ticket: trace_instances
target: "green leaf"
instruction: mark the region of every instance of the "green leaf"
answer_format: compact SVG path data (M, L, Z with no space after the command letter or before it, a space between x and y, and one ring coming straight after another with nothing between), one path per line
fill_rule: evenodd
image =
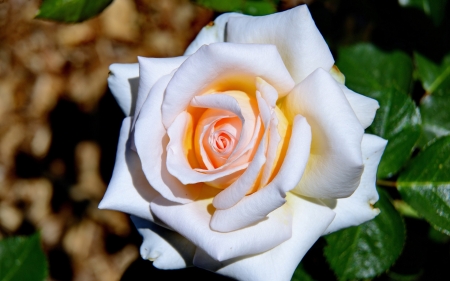
M28 237L17 237L7 238L0 241L0 280L5 281L41 281L46 279L48 266L45 255L41 249L39 233Z
M409 158L420 135L421 129L421 120L419 111L408 94L411 88L413 67L410 57L401 52L385 53L368 44L362 44L339 49L339 58L337 62L339 68L346 75L346 85L357 92L378 100L380 107L373 123L366 131L381 136L389 141L380 163L377 174L378 178L390 177L397 173Z
M83 21L93 17L97 15L103 11L113 0L44 0L43 1L36 16L36 18L56 21L70 23L74 23Z
M314 281L314 280L304 269L301 263L300 263L296 269L292 277L291 281Z
M195 2L200 5L211 9L220 12L238 12L246 14L258 16L263 15L274 13L277 11L276 7L279 0L231 0L227 1L217 0L195 0Z
M401 92L408 94L411 87L412 80L413 64L411 58L403 52L398 51L386 53L378 49L374 46L370 44L358 44L353 46L340 48L338 56L337 64L339 68L346 77L346 85L360 93L370 96L386 89L394 87Z
M450 135L442 138L438 139L427 147L416 157L412 161L400 175L397 181L398 189L404 200L437 229L450 236Z
M412 7L420 9L427 15L432 18L433 21L435 25L439 25L442 21L444 17L445 13L445 7L447 0L399 0L400 5L407 7Z
M439 92L432 95L425 96L421 101L420 107L420 111L422 116L422 121L423 131L419 143L422 147L435 138L450 135L450 90L447 92Z
M450 236L443 233L437 230L433 227L430 227L429 233L428 234L428 238L434 242L436 243L443 244L448 243L450 240Z
M368 128L367 132L375 134L389 140L381 160L378 168L377 175L380 178L392 177L408 160L419 137L420 137L421 129L420 125L421 121L419 111L410 97L393 88L378 93L381 95L372 95L372 97L378 100L380 104L380 108L371 127Z
M328 244L325 248L324 252L327 260L337 276L340 280L363 279L372 278L386 271L396 261L402 250L405 240L405 228L403 220L392 205L386 192L379 188L380 199L376 205L382 212L374 219L359 226L349 228L324 236Z
M420 140L420 145L423 147L430 141L435 138L450 134L450 54L446 56L440 66L427 59L419 54L416 53L414 57L416 66L416 73L423 86L426 91L426 95L421 99L420 108L422 119L423 131Z
M415 52L414 57L418 77L422 83L423 87L427 92L427 94L432 94L437 91L442 90L450 90L450 54L447 55L443 60L441 65L438 65L419 54Z

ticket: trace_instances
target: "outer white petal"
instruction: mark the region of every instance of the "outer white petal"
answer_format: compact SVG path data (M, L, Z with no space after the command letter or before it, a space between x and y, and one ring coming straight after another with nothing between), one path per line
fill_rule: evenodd
M225 31L226 25L230 17L240 17L244 15L236 13L224 13L218 17L211 23L205 26L199 33L192 43L188 47L183 55L190 55L194 53L201 47L212 43L221 42L225 42Z
M169 140L161 120L161 105L166 87L171 78L171 74L163 77L153 86L147 99L144 103L140 114L136 122L135 127L134 140L136 148L141 160L144 173L150 184L164 197L172 201L184 204L190 202L196 198L200 191L199 187L190 185L190 186L183 185L180 181L171 175L167 170L166 162L167 156L166 148Z
M228 20L226 42L245 43L272 44L276 46L281 55L286 66L296 83L300 82L304 79L316 69L321 68L329 71L334 64L334 60L330 51L324 39L318 30L314 22L306 5L301 5L299 7L283 12L260 17L233 17Z
M355 113L363 128L369 127L372 123L375 117L376 112L379 107L379 104L377 100L364 96L353 91L347 88L345 85L339 84L340 87L344 93L350 105Z
M206 93L231 90L243 90L252 91L249 95L256 92L255 81L256 77L260 77L269 83L280 93L288 94L295 85L281 58L275 46L271 45L245 44L219 43L213 44L201 47L198 51L189 57L177 70L167 87L162 108L162 118L164 126L168 128L178 115L187 108L194 97Z
M110 73L108 79L108 84L111 91L117 102L122 110L126 116L130 116L134 112L137 96L139 84L139 66L137 62L132 64L114 64L110 65L109 69Z
M365 167L362 176L360 184L356 191L348 198L333 200L324 200L336 214L336 217L326 231L326 234L348 227L358 225L372 219L380 213L379 209L372 207L378 200L379 197L375 185L377 168L386 145L387 141L375 135L365 134L362 143L362 149L363 159Z
M192 265L192 263L196 247L184 237L177 233L145 220L132 216L131 219L143 239L140 249L141 258L153 261L154 266L160 269L180 269Z
M209 223L211 219L211 215L214 210L212 204L212 198L217 192L215 188L205 187L200 197L194 202L182 205L173 203L161 197L156 198L151 204L151 210L160 219L170 227L185 237L197 246L201 248L216 260L222 261L241 256L260 253L268 250L276 246L290 238L292 229L291 210L284 206L270 213L267 219L256 224L233 232L223 233L211 230Z
M265 187L250 195L246 196L235 205L228 209L222 210L217 209L211 222L211 228L221 231L230 231L244 227L257 222L263 219L271 212L285 203L285 196L286 192L294 188L301 178L309 156L311 137L311 130L305 118L297 116L293 126L291 138L285 159L276 177ZM218 196L214 200L214 206L217 200Z
M131 123L131 116L124 119L121 129L120 134L115 164L113 174L107 190L102 200L99 205L99 209L110 209L120 211L153 221L155 221L151 213L149 204L153 199L160 195L149 184L142 170L141 162L137 153L130 148L129 134Z
M178 67L186 60L187 56L181 56L183 57L163 58L152 58L138 57L139 63L139 71L140 75L139 80L139 88L134 113L134 117L137 118L144 102L146 100L151 88L153 87L158 80L164 76L169 74ZM134 126L135 120L133 124Z
M340 198L350 196L358 187L363 169L363 165L361 153L361 142L364 131L337 82L332 78L330 74L322 69L318 69L297 85L284 101L283 108L286 116L290 121L296 114L300 114L306 118L312 129L312 141L309 161L302 179L293 192L305 196L316 198Z
M287 206L293 211L293 224L292 237L288 240L268 251L257 255L252 255L220 262L216 261L210 257L200 248L198 248L194 258L194 265L224 275L243 281L290 281L295 269L305 254L315 242L323 233L335 216L334 212L319 202L309 201L288 192L286 199L287 199ZM264 236L268 233L260 233Z

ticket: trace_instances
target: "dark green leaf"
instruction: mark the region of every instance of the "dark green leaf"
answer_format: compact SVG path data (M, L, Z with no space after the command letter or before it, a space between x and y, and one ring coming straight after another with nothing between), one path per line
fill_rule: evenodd
M404 274L396 273L391 271L387 273L387 275L391 281L420 281L422 276L423 272L421 272L413 274Z
M445 57L444 58L441 65L439 67L438 65L417 53L415 53L414 56L415 64L417 69L417 73L418 77L422 83L423 87L427 92L427 94L432 94L437 91L442 90L450 90L450 54Z
M103 11L113 0L44 0L43 1L35 18L71 23L80 22L93 17L97 15Z
M382 137L389 141L380 163L377 174L379 178L390 177L397 173L409 158L420 135L421 129L421 118L417 108L408 94L411 88L413 67L411 59L405 54L401 52L384 53L371 45L362 44L351 47L343 48L339 51L339 58L337 64L346 77L346 85L351 89L375 99L381 104L372 126L367 129L367 133L373 133Z
M265 15L277 12L276 6L279 0L231 0L227 1L217 0L195 0L196 3L200 5L211 9L220 12L240 12L246 14L258 16L261 15Z
M398 51L386 53L369 44L360 44L349 47L340 48L337 63L339 68L346 77L346 85L359 93L370 96L374 94L380 95L378 92L394 87L401 92L407 94L411 88L413 67L412 61L409 56L402 52Z
M430 141L435 138L447 135L450 135L450 90L447 92L439 92L432 95L428 95L424 97L421 101L420 107L420 111L422 116L422 123L423 129L419 144L423 147Z
M383 190L379 190L380 199L375 206L379 208L381 212L376 218L359 226L345 229L329 235L325 236L328 245L325 249L325 256L331 267L340 280L363 279L375 277L388 269L395 261L401 253L405 239L405 227L402 219L390 202L388 195Z
M437 229L445 233L450 235L450 135L437 140L431 144L415 158L411 162L400 175L397 182L398 188L404 200Z
M300 263L296 269L292 277L291 281L314 281L314 280L304 269L301 263Z
M379 93L380 95L375 94L371 96L380 102L380 108L371 127L368 128L367 132L375 134L389 140L388 144L383 155L378 168L377 175L380 178L385 178L394 175L408 160L417 141L420 136L421 130L420 124L421 120L418 110L411 98L395 89L391 88Z
M399 2L402 6L409 7L414 7L422 10L427 15L432 18L433 22L437 25L439 25L442 21L444 17L445 13L445 7L447 0L399 0Z
M433 227L430 227L430 229L428 235L429 239L436 243L443 244L444 244L450 241L450 236L443 233L437 230Z
M420 145L423 146L431 140L435 138L450 134L450 55L447 55L443 60L442 64L439 66L417 53L415 55L416 73L426 91L426 95L421 99L420 109L422 117L423 131L420 141Z
M7 238L0 241L0 280L5 281L41 281L46 279L48 266L47 263L46 258L41 248L39 234L35 234L28 237L17 237Z

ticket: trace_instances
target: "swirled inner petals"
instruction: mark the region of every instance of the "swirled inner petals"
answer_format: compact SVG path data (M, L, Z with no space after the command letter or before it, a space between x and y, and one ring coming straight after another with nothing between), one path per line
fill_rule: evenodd
M295 117L288 149L286 156L280 170L273 180L268 185L256 192L243 198L234 205L227 209L217 209L214 214L210 224L212 229L223 232L227 232L246 227L263 219L270 213L284 204L285 200L286 192L294 188L300 180L307 164L311 140L311 128L304 117L299 115ZM219 195L225 192L221 192L218 196L215 197L214 201L219 203L214 206L226 206L227 200L233 199L232 196L219 198ZM218 201L220 199L225 201Z
M185 149L186 130L189 130L189 125L192 121L190 114L186 112L182 112L175 120L169 128L167 132L170 140L167 146L167 168L170 174L175 177L184 184L207 183L230 175L246 168L249 164L245 164L237 166L233 166L226 169L220 169L214 173L208 174L199 172L193 169L187 159Z

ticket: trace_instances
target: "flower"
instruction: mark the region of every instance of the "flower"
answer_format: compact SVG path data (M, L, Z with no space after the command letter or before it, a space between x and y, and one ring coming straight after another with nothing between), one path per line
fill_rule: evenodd
M379 198L375 188L375 175L386 141L376 136L364 134L364 129L372 123L378 105L376 101L353 92L344 85L344 77L337 68L327 45L313 22L307 6L303 5L285 12L261 17L252 17L233 13L223 14L201 31L181 58L139 58L139 64L113 64L108 81L113 94L127 116L122 125L113 175L100 207L131 213L133 222L144 239L141 249L142 258L154 260L154 267L172 269L194 265L241 280L289 280L301 259L314 242L322 235L372 219L380 212L372 206ZM139 86L135 92L136 80Z

